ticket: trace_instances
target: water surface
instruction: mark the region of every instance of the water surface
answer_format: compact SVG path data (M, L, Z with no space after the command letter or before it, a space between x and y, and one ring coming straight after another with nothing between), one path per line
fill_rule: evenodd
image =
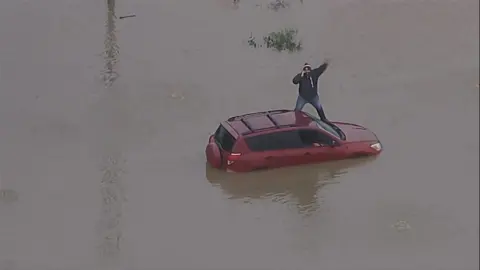
M240 1L236 7L226 0L99 1L7 0L0 4L0 270L61 270L248 269L405 270L478 269L479 206L478 86L479 58L478 1L302 1L291 1L290 8L274 12L265 8L268 1ZM221 120L234 115L259 110L294 107L297 90L290 81L305 61L319 65L324 57L332 58L332 65L320 80L321 96L328 118L365 125L379 135L386 149L378 159L335 162L240 175L225 174L206 167L204 155L205 141ZM247 47L249 34L259 36L284 27L297 27L305 49L294 55ZM121 20L117 17L135 13L135 17Z

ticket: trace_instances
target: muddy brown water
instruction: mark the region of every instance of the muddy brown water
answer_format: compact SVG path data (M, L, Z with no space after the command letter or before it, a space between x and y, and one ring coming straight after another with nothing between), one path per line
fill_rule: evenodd
M0 270L101 270L208 269L403 270L478 269L479 206L478 79L479 66L478 1L306 1L290 1L291 7L274 12L264 8L269 2L241 0L235 8L230 1L214 0L194 1L180 0L104 1L10 0L0 1ZM332 65L320 80L321 98L329 118L361 124L375 131L384 144L385 152L376 159L343 161L239 175L220 173L205 166L204 147L208 136L225 117L258 110L293 107L297 92L290 80L306 60L317 66L325 56L332 59ZM292 54L250 48L245 44L251 33L257 36L288 26L297 27L305 46L303 52ZM121 20L115 18L135 13L136 17Z

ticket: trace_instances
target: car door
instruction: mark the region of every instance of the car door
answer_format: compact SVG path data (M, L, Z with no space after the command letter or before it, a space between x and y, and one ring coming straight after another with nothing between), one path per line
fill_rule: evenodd
M313 129L303 129L299 131L302 141L305 145L304 152L304 162L309 163L325 162L326 161L341 159L343 151L341 151L340 143L329 135L323 132Z
M276 136L273 142L277 147L279 154L277 158L277 162L283 166L292 166L297 165L304 164L305 144L303 143L298 130L296 129L294 130L285 131L281 132L277 132Z
M296 130L291 130L287 131L277 131L265 134L260 134L245 138L245 140L248 146L252 151L253 156L252 161L252 167L257 169L274 168L298 164L297 157L303 154L303 144Z
M279 166L280 161L281 157L281 151L277 150L275 146L272 142L272 134L254 134L245 138L245 141L248 147L251 151L248 155L249 155L249 164L252 170L257 170L266 169Z

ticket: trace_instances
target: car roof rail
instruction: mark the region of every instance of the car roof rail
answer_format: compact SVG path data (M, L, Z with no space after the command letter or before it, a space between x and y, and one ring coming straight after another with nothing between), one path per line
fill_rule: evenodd
M285 109L279 109L275 110L271 110L266 112L270 114L275 114L282 113L291 112L291 110Z
M269 114L271 113L267 113L267 115L266 115L269 120L274 124L276 128L280 128L280 126L274 118L271 118L273 117Z
M247 131L242 133L242 135L248 135L263 131L268 130L273 130L271 129L277 130L283 128L292 127L296 127L296 125L290 124L286 125L279 125L274 128L269 127L256 129Z
M241 120L249 130L249 131L242 133L242 135L246 135L266 130L272 129L273 128L269 127L254 129L249 125L247 121L246 121L242 118ZM277 129L278 129L286 127L294 127L297 125L293 124L280 124L272 117L270 113L267 113L266 116L274 125L276 130Z
M292 110L282 109L278 109L276 110L272 110L260 112L254 112L232 117L231 117L227 120L230 121L240 120L245 117L259 115L266 115L277 114L289 112Z
M241 118L240 121L248 128L250 132L253 132L254 130L247 121L246 122L244 118Z
M279 110L272 110L268 111L251 113L232 117L231 117L226 121L241 121L248 129L248 131L242 133L242 135L248 135L253 133L262 131L270 129L272 129L272 127L259 128L253 128L248 122L246 118L250 117L248 116L261 115L266 116L274 125L275 128L278 129L285 127L294 127L297 125L293 124L289 124L283 125L278 123L271 115L289 112L292 110L281 109Z

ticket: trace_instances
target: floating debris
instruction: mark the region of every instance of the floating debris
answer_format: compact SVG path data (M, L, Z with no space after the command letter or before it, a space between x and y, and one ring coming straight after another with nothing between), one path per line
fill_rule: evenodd
M176 99L183 100L184 98L184 96L182 94L174 92L175 93L173 93L169 96L174 99Z
M127 18L136 17L136 15L132 14L131 15L121 16L120 15L119 19L123 19Z
M407 221L403 220L398 220L395 224L391 225L393 226L391 227L400 232L406 231L411 229L411 227L409 223Z

